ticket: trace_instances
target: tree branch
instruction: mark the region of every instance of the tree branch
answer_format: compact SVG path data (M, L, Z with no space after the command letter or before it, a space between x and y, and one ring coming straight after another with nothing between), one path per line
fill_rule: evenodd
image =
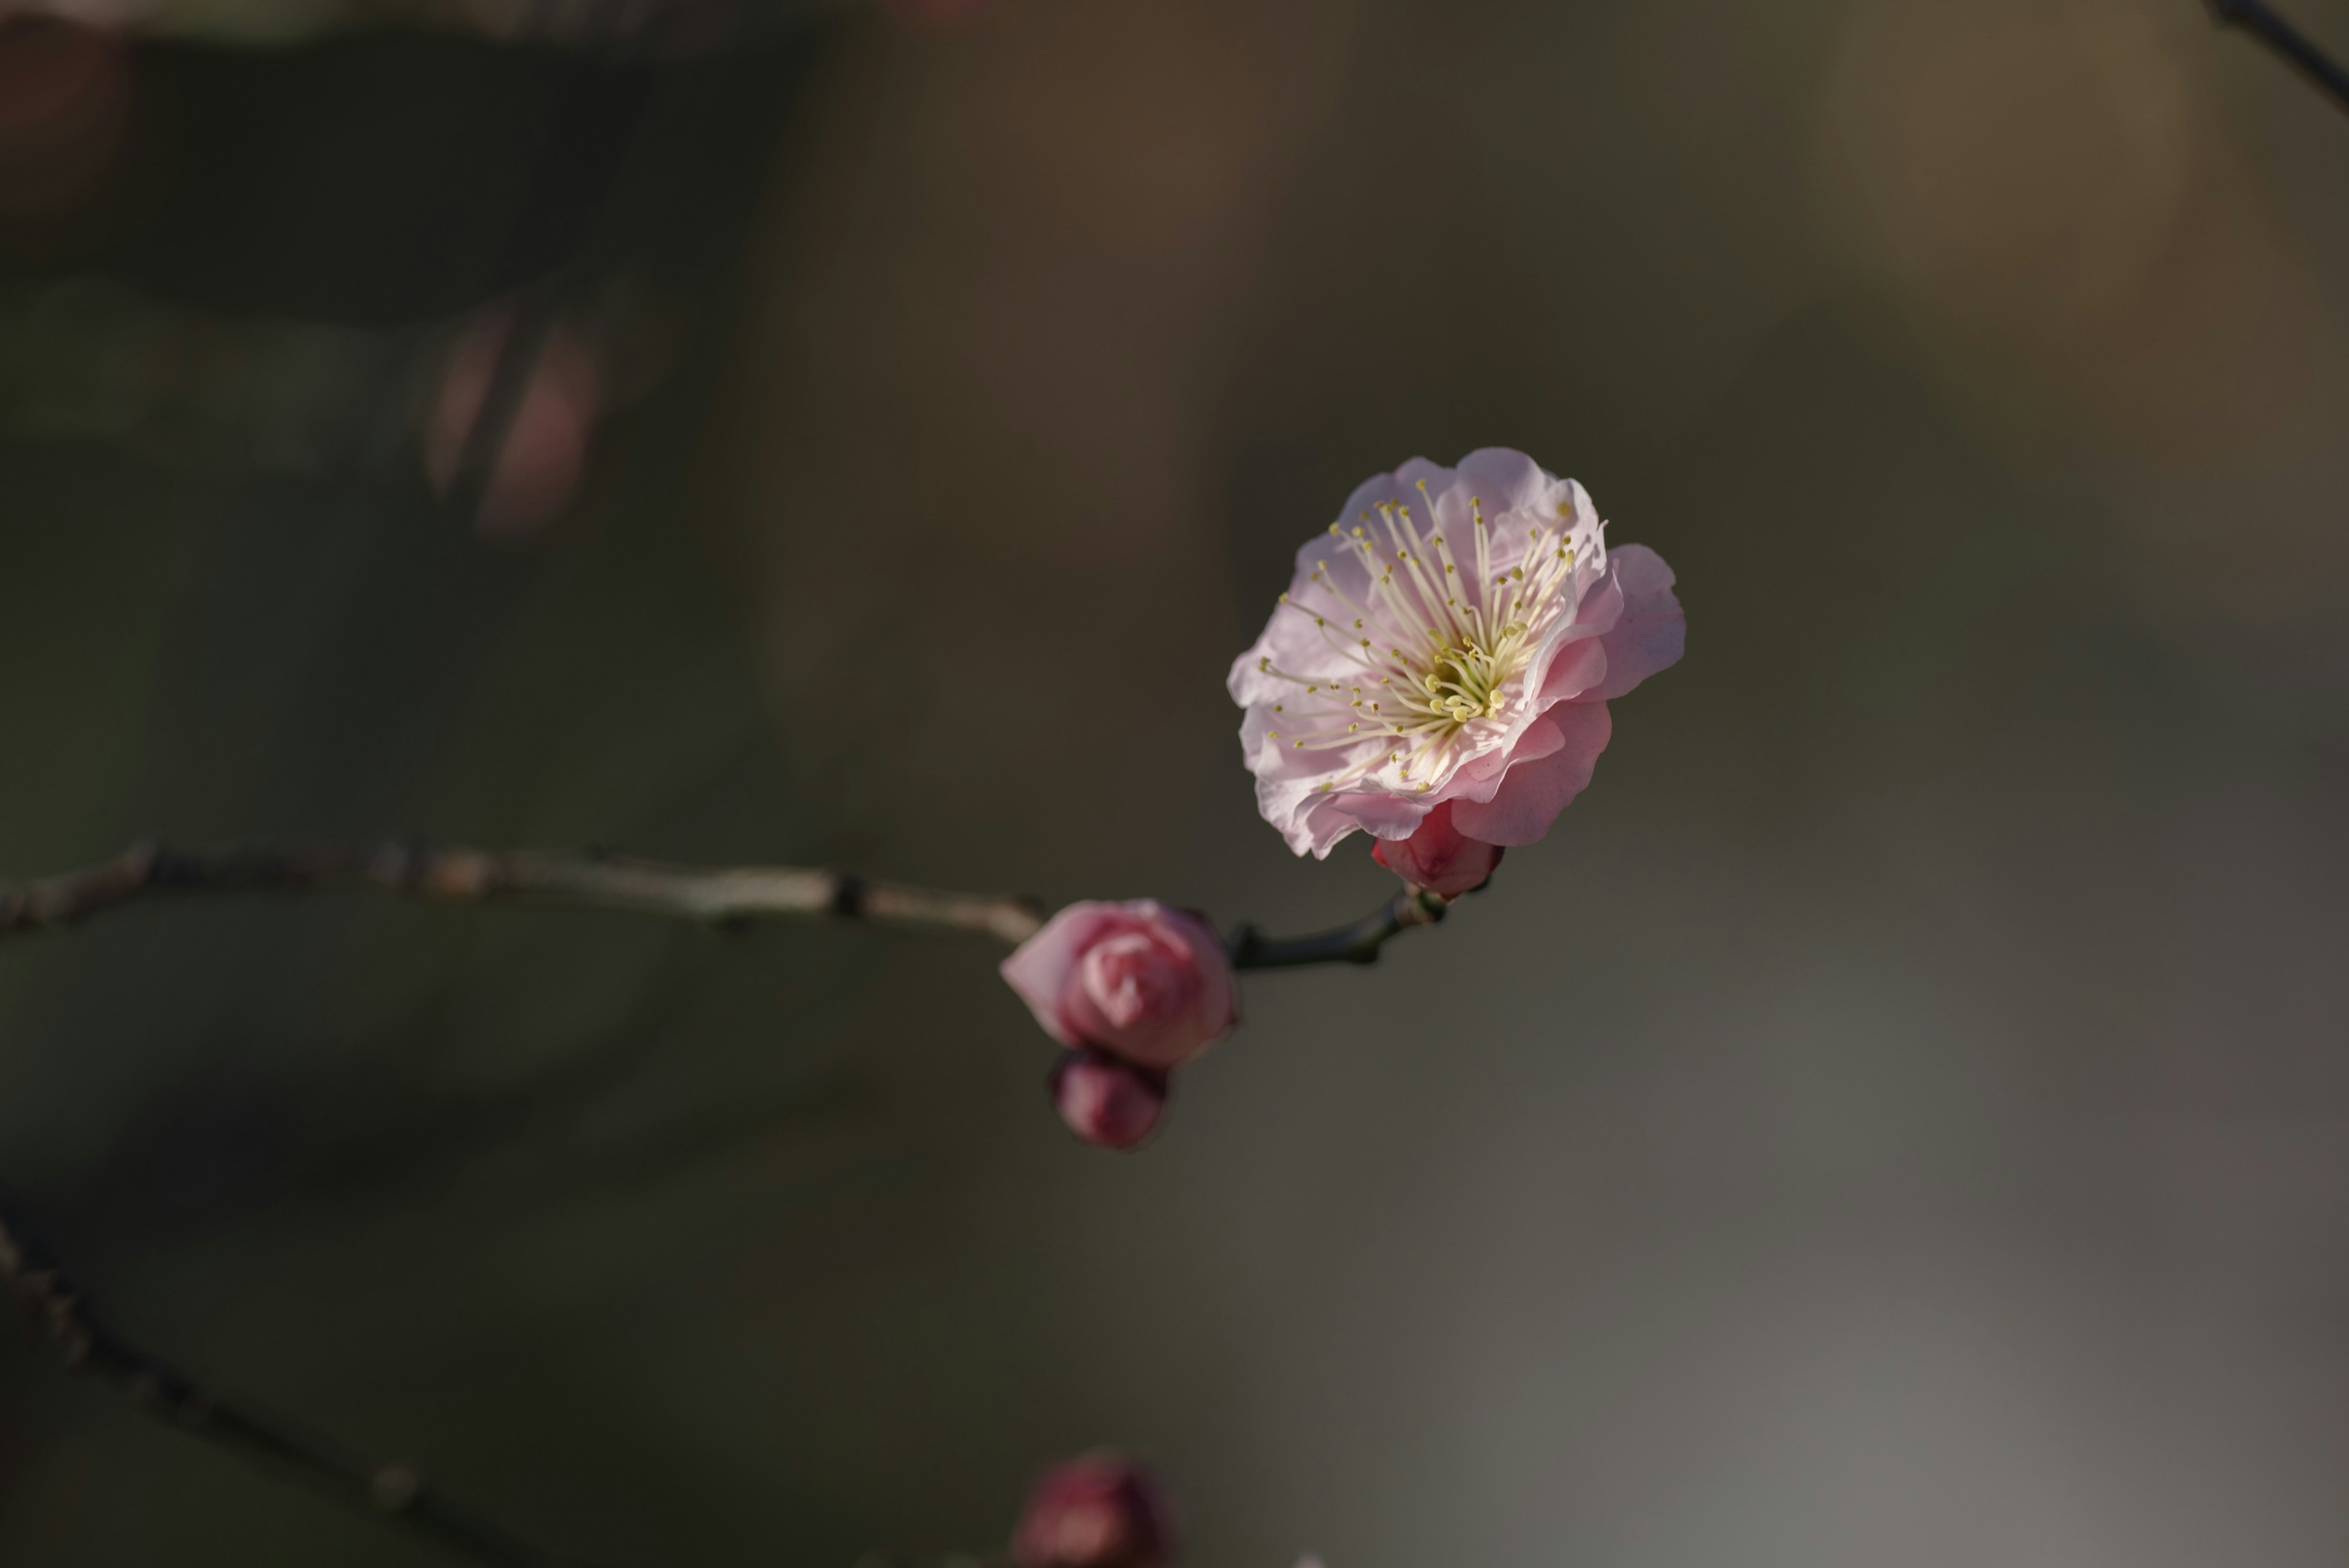
M1016 945L1041 928L1044 911L1032 899L938 891L863 879L837 871L788 867L703 868L594 852L537 851L498 852L390 843L375 846L235 846L183 849L143 843L100 865L26 884L0 888L0 938L57 929L146 897L195 893L295 892L355 888L451 902L526 902L609 909L682 919L729 928L775 919L841 919L971 930Z
M395 1463L370 1465L334 1445L215 1394L119 1336L98 1317L78 1288L33 1244L19 1220L0 1210L0 1283L61 1352L69 1368L113 1385L155 1419L298 1483L340 1505L395 1525L449 1552L494 1568L586 1568L583 1563L529 1544L437 1490L409 1466Z
M1040 930L1048 911L1033 898L942 891L867 880L834 870L794 867L699 867L594 851L489 851L397 843L368 846L263 845L177 847L142 842L96 866L26 883L0 886L0 940L57 929L140 899L192 894L298 893L357 888L451 903L525 903L614 910L686 919L731 930L762 920L835 919L971 931L1016 946ZM1448 900L1408 888L1385 907L1344 928L1305 937L1272 940L1244 924L1227 943L1236 969L1286 968L1332 962L1374 964L1383 942L1404 929L1442 920Z
M2349 73L2262 0L2209 0L2218 22L2240 27L2261 40L2344 109L2349 109Z
M1267 939L1251 925L1240 926L1226 946L1235 970L1254 970L1286 968L1336 962L1367 965L1377 963L1383 943L1408 928L1438 924L1447 913L1448 900L1413 887L1398 895L1389 905L1351 924L1321 933L1291 939Z

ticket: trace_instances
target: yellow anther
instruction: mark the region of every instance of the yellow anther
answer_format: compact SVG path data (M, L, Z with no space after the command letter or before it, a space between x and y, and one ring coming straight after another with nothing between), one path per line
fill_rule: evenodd
M1522 567L1512 567L1508 575L1512 580L1522 580L1523 576Z
M1363 628L1363 622L1359 617L1352 621L1353 628L1360 629Z

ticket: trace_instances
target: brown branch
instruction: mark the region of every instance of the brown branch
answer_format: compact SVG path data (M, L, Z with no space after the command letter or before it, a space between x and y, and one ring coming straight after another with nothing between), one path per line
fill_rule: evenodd
M2253 36L2343 108L2349 109L2349 74L2317 45L2261 0L2209 0L2213 13L2220 24L2235 26Z
M259 845L182 847L141 843L98 865L26 883L0 886L0 940L60 929L141 899L192 894L294 893L357 888L453 903L523 903L604 909L681 919L733 930L761 920L834 919L970 931L1015 946L1040 930L1048 910L1032 898L942 891L874 881L828 869L789 867L699 867L595 851L495 851L396 843L375 845ZM1228 941L1234 965L1242 970L1375 962L1384 942L1405 929L1442 920L1448 900L1408 888L1370 916L1335 930L1291 939L1267 939L1252 926L1241 926Z
M1032 899L933 890L865 880L837 871L791 867L704 868L593 852L483 850L393 844L373 846L237 846L184 848L142 843L99 865L26 884L0 888L0 938L61 928L143 898L195 893L301 892L354 888L450 902L523 902L600 909L689 919L727 929L775 919L842 919L974 931L1016 945L1040 929L1044 912Z
M1298 967L1336 962L1361 965L1376 964L1384 943L1405 929L1439 923L1448 912L1449 900L1416 888L1407 888L1389 904L1353 923L1322 933L1290 939L1267 939L1252 926L1241 926L1228 941L1227 950L1235 970L1254 970Z
M441 1492L405 1463L369 1464L335 1445L214 1393L120 1337L99 1319L80 1290L29 1239L22 1223L0 1210L0 1283L61 1353L68 1368L112 1385L157 1420L301 1485L336 1503L400 1528L454 1554L496 1568L585 1568L584 1563L527 1543Z

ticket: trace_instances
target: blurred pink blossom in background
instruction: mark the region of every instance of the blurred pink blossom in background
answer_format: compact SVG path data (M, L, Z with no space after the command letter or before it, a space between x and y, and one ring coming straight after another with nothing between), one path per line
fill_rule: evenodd
M595 426L605 399L605 378L594 348L575 331L560 324L549 329L503 431L492 433L488 475L475 522L485 535L506 538L524 537L550 523L568 507L583 483ZM502 311L470 327L450 349L428 415L424 435L425 467L436 491L446 497L459 482L510 329L512 315Z
M119 33L52 17L12 12L0 4L0 222L49 216L77 204L97 189L113 169L128 127L131 91L130 59Z
M1247 712L1240 733L1262 812L1298 853L1321 855L1359 829L1388 841L1411 839L1439 805L1452 805L1450 823L1418 858L1450 864L1449 832L1498 846L1535 842L1588 781L1612 731L1607 702L1681 658L1685 628L1669 566L1644 545L1609 550L1588 493L1516 452L1491 448L1470 454L1455 472L1419 459L1359 487L1329 531L1299 550L1293 580L1260 639L1233 664L1228 690Z
M1175 1559L1176 1532L1171 1501L1147 1469L1114 1453L1101 1450L1050 1468L1035 1483L1015 1532L1011 1556L1019 1568L1164 1568Z

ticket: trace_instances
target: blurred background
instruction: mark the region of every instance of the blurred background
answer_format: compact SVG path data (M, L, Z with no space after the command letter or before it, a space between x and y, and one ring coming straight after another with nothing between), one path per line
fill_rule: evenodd
M1245 1031L1187 1075L1158 1143L1133 1158L1078 1146L1042 1094L1052 1054L976 939L773 927L737 940L614 916L323 900L151 906L0 952L0 1176L123 1326L159 1352L370 1453L405 1456L533 1538L623 1567L852 1562L999 1545L1040 1463L1102 1442L1150 1456L1184 1500L1195 1564L1340 1568L2333 1566L2349 1556L2349 120L2190 0L87 0L0 29L0 876L63 870L134 838L381 836L843 866L944 886L1171 899L1287 930L1351 919L1392 886L1359 841L1300 864L1256 816L1221 682L1310 535L1371 472L1506 443L1587 483L1615 526L1677 567L1692 630L1687 661L1622 702L1594 789L1442 930L1398 940L1381 967L1253 977ZM429 1554L159 1428L0 1333L0 1562L21 1568L398 1568ZM2298 21L2349 49L2349 2L2292 0Z

